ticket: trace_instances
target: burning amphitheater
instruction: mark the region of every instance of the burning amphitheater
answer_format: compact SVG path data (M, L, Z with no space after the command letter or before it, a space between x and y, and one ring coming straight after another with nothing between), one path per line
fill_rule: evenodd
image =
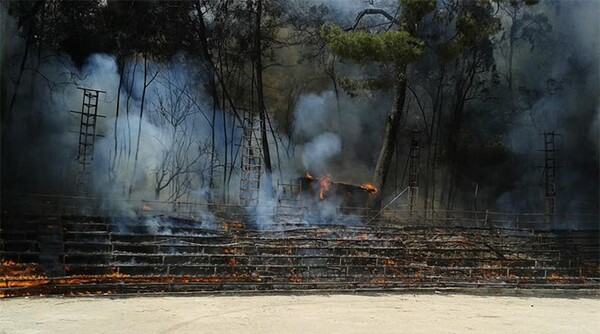
M355 185L335 182L330 175L319 178L307 174L292 184L281 186L276 203L268 207L258 200L253 206L150 201L129 201L128 206L136 209L134 215L120 216L106 200L82 197L27 195L13 197L3 208L1 231L2 266L0 270L0 297L59 294L65 295L164 293L184 293L216 291L381 291L436 288L549 289L595 289L599 287L598 230L551 229L545 214L506 214L490 212L425 212L384 208L376 213L359 206L378 190L370 185ZM598 217L553 215L553 219L586 222Z
M104 177L93 178L99 163L106 163L106 155L94 156L98 124L102 115L98 113L100 90L83 88L81 110L73 112L79 120L75 149L77 154L73 164L75 175L64 179L75 192L68 195L3 191L0 227L0 297L39 295L73 295L163 293L191 293L221 291L386 291L408 289L570 289L598 289L600 281L598 215L563 215L555 212L555 180L554 133L545 133L545 211L541 213L506 213L485 211L420 210L417 200L419 185L419 133L412 130L407 164L408 186L384 197L379 210L367 204L383 192L372 184L343 182L322 168L297 175L286 184L264 170L261 120L246 113L241 124L236 201L185 201L182 196L161 201L159 189L147 199L134 199L131 183L115 194L98 193L97 188L111 188ZM330 156L340 150L341 140L328 132L318 136L304 148L313 154L308 162L319 166L319 150ZM47 181L47 176L35 174L37 178ZM133 179L135 175L124 174L126 179Z
M76 183L78 194L73 196L18 193L2 194L0 296L117 294L160 293L185 293L215 291L383 291L403 289L450 288L537 289L596 289L600 286L597 215L561 215L554 212L554 181L547 177L546 212L539 214L511 214L483 211L424 211L417 208L418 180L418 139L411 140L409 187L387 200L380 210L369 210L366 205L380 190L368 183L356 185L339 181L329 174L314 176L308 172L288 183L276 182L273 194L260 185L265 183L258 120L248 116L244 118L238 201L236 205L176 200L169 201L121 199L108 196L94 197L91 190L99 90L83 89L83 105L77 113L80 120ZM593 229L554 228L559 220L563 226L593 226ZM393 205L402 197L406 206Z

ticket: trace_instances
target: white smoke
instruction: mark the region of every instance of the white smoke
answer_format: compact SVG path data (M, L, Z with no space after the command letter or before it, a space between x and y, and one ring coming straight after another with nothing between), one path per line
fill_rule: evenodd
M345 92L339 91L339 101L333 90L326 90L318 94L307 94L300 97L295 110L293 135L292 140L297 146L298 158L298 165L302 164L303 170L296 170L297 174L302 175L308 170L317 173L331 173L335 180L361 184L370 180L378 152L377 148L381 145L382 137L382 132L377 130L382 128L385 122L385 116L389 110L390 104L390 96L388 92L372 92L372 96L360 92L357 97L350 97Z
M341 151L341 141L338 136L330 132L326 132L317 136L304 145L302 153L302 161L305 169L314 171L320 175L326 172L329 159L333 157Z

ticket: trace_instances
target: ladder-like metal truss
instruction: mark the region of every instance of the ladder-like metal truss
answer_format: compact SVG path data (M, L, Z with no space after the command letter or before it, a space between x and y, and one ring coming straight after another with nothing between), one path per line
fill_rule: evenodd
M92 167L96 133L97 118L103 116L98 114L98 105L99 95L105 91L77 87L83 91L83 97L81 111L70 111L81 115L78 136L79 139L77 161L77 190L80 196L90 196L90 190L92 182Z
M545 212L547 216L547 220L550 221L555 213L555 200L556 194L555 179L556 175L555 173L556 169L555 152L555 132L544 132L544 149L545 161L544 165L545 201Z
M245 111L242 128L243 132L241 169L240 190L239 196L241 205L250 206L255 206L258 204L260 185L260 181L262 166L262 143L260 139L260 123L253 114Z
M419 161L420 159L420 132L417 130L412 130L410 134L411 141L409 155L409 208L411 213L416 209L416 205L418 194Z

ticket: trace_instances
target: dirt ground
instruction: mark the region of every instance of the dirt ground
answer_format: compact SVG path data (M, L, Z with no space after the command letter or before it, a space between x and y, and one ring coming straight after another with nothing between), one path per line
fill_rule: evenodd
M0 333L217 333L545 333L600 333L600 298L557 298L478 296L450 294L407 294L356 295L322 295L284 296L280 295L250 296L149 297L119 298L96 297L86 298L24 298L0 300Z

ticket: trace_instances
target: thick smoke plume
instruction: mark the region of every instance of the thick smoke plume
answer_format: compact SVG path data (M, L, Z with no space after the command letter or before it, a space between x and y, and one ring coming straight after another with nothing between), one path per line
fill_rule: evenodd
M600 3L593 1L571 1L558 3L553 6L541 6L538 10L548 17L553 30L550 41L532 50L525 46L520 48L515 60L520 71L519 76L522 98L522 110L508 127L505 136L505 145L518 157L521 176L513 189L497 198L499 209L507 211L539 211L543 206L543 181L544 141L543 132L556 132L556 166L557 212L580 213L585 212L598 213L599 197L599 135L600 47L597 36L600 30L598 20L594 18L600 10ZM540 60L549 65L540 69Z
M78 115L68 111L81 109L82 93L76 86L105 90L99 104L99 113L105 115L99 122L94 161L94 195L107 199L105 205L114 207L123 214L136 215L140 209L127 202L110 199L210 202L222 194L226 201L234 202L238 199L239 155L237 149L241 136L234 118L211 105L211 98L205 91L206 66L182 53L167 61L155 61L133 56L123 60L107 54L92 54L81 68L73 68L67 55L42 51L41 57L30 56L18 87L4 87L2 107L5 111L14 92L16 97L9 124L3 118L2 169L3 197L12 192L77 195L75 187L77 148ZM552 6L540 5L538 10L548 17L553 29L551 41L542 43L533 50L525 43L517 46L513 67L517 84L515 101L489 106L497 113L513 113L500 132L502 143L510 154L509 163L495 168L517 174L516 180L496 180L509 188L493 198L493 209L505 211L539 211L543 208L542 171L538 166L542 164L543 131L558 132L557 212L598 212L600 102L598 98L599 84L598 1L572 1ZM282 141L295 148L289 159L274 152L274 179L292 180L309 172L320 178L330 173L334 180L360 184L371 180L382 139L382 132L391 103L390 92L360 92L353 97L332 86L300 96L294 107L293 124L290 139L281 134ZM15 37L2 45L3 82L16 82L24 43L16 29L16 23L3 12L5 36ZM326 20L347 27L353 24L357 13L364 8L387 8L393 13L395 2L329 0L322 2L330 8ZM262 206L252 214L258 227L264 229L272 227L279 189L263 189L260 195ZM336 69L342 75L367 77L376 72L372 67L357 68L351 64L340 63ZM391 179L402 177L408 142L404 137L399 139L398 157ZM410 125L419 126L419 112L410 96L406 108ZM323 217L335 217L339 198L320 204ZM507 70L501 55L496 54L496 65L499 72ZM224 169L232 167L233 175L228 183L222 180ZM212 216L199 208L197 215L211 221ZM479 123L487 124L491 113L482 113Z
M300 161L305 170L299 170L300 175L307 171L322 175L329 173L337 180L361 184L370 180L373 166L377 158L378 152L375 148L379 146L382 138L382 133L379 129L383 127L390 104L390 99L387 93L376 93L373 97L363 93L353 98L341 91L337 99L333 91L329 90L319 94L308 94L301 97L296 107L294 122L293 142L301 149Z
M76 163L78 152L79 115L69 111L81 111L83 93L78 87L102 90L97 111L106 118L98 118L96 143L94 152L92 196L106 198L105 206L112 206L123 214L132 213L131 202L107 200L117 198L126 199L207 201L215 194L208 191L211 173L215 180L220 172L217 166L227 153L230 162L234 160L233 150L224 151L225 140L231 146L239 137L230 117L212 109L200 85L203 73L198 73L197 69L203 66L181 54L167 62L159 63L141 58L128 58L120 66L115 57L103 53L90 56L80 70L71 66L68 56L45 51L40 58L32 56L26 61L27 68L18 87L9 87L3 99L3 109L8 107L8 97L16 93L15 104L9 118L3 117L3 138L2 185L5 198L13 193L77 195L76 180ZM14 64L20 61L22 40L16 37L11 43L3 43L3 69L10 78L18 77L19 67ZM217 193L224 184L215 182L213 192ZM14 20L9 18L8 27L14 29ZM214 156L211 151L213 129L214 133ZM19 36L14 30L4 36ZM223 129L230 131L226 138ZM140 119L144 94L143 113Z

